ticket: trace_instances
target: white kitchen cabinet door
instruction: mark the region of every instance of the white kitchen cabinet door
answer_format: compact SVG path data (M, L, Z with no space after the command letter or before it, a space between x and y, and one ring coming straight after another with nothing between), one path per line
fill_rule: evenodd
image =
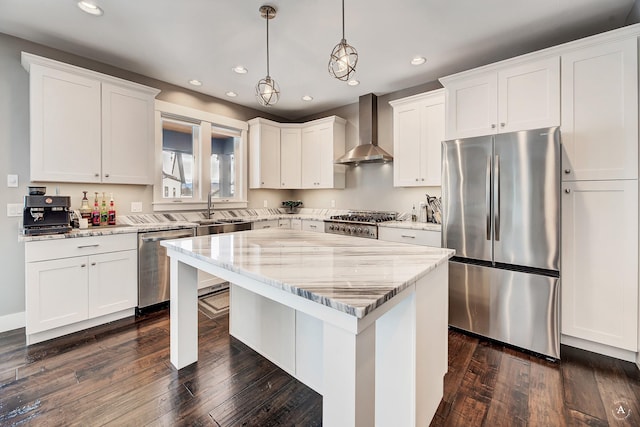
M128 250L95 255L89 257L89 280L88 301L89 317L97 317L137 306L137 250Z
M315 188L320 188L322 171L321 169L322 149L318 127L312 126L302 130L302 188L308 189Z
M154 95L129 88L103 83L102 88L102 182L113 184L154 184Z
M562 122L561 127L563 147L563 181L584 180L638 179L638 73L637 62L638 56L637 39L626 40L591 46L562 55Z
M434 91L390 102L393 108L394 125L394 186L398 187L415 186L441 186L441 144L444 139L445 125L445 107L443 90Z
M33 334L88 319L88 312L87 297L88 257L74 257L45 261L26 263L25 277L26 287L26 335Z
M269 124L262 123L258 122L250 123L250 161L251 165L250 170L250 188L280 188L280 128Z
M286 189L297 189L301 188L301 180L302 168L301 164L302 148L302 139L301 129L297 128L282 128L280 132L280 168L281 188Z
M302 230L304 231L308 231L319 232L324 233L324 221L318 220L311 220L306 219L302 220Z
M302 220L300 219L293 218L289 221L291 222L291 229L294 230L302 230Z
M493 72L485 72L445 84L446 104L446 129L445 136L447 140L492 134L496 133L497 115L497 74Z
M498 72L498 132L508 132L549 127L560 125L560 60L558 56L528 63L507 68Z
M344 154L345 140L345 120L335 117L327 119L321 119L321 123L312 124L302 129L302 188L309 189L332 188L345 188L345 166L334 164L335 159Z
M561 328L562 334L634 352L638 349L638 186L636 179L612 181L580 181L562 183L562 268L561 272L562 290L562 317Z
M278 228L283 229L291 229L291 220L289 219L279 219L278 222Z
M33 63L30 68L30 177L32 181L76 182L99 183L101 179L101 83L97 80L59 70L47 68Z

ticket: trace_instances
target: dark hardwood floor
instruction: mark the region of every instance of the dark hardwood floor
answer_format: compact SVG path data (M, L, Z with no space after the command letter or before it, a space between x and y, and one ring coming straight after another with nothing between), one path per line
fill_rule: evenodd
M212 320L201 314L199 318L200 361L178 372L169 363L169 315L165 310L132 319L126 319L65 337L26 347L23 329L0 334L0 425L63 425L172 426L176 425L251 426L321 426L322 398L237 340L228 336L228 316ZM449 371L445 378L445 393L431 426L639 426L640 373L634 364L567 347L562 348L562 362L554 363L450 330L449 337ZM620 412L619 406L632 412L625 420Z

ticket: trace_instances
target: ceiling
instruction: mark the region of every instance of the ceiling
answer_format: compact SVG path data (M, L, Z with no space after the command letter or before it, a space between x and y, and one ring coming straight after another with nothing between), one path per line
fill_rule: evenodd
M401 0L393 2L382 0L345 0L345 37L359 52L356 77L362 83L353 87L331 77L327 70L330 51L341 39L341 0L327 0L93 0L105 13L100 18L89 15L76 8L76 0L0 0L0 32L69 52L292 120L356 102L359 96L369 93L381 95L433 81L443 76L563 42L623 26L635 0ZM270 54L270 74L280 85L281 99L274 107L263 107L255 100L255 85L266 73L266 20L260 17L259 6L269 4L277 8L277 16L269 22ZM417 55L427 58L425 65L412 66L409 61ZM235 65L244 65L249 72L241 76L231 71ZM189 79L199 79L204 83L199 88L188 84ZM237 92L237 98L226 97L226 91ZM305 95L313 96L313 101L306 102L301 99Z

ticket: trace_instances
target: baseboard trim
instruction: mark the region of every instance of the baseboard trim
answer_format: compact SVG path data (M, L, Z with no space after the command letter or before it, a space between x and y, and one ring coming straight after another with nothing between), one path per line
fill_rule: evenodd
M26 323L26 316L25 312L20 312L14 313L8 315L0 316L0 333L8 331L25 327Z
M569 346L578 348L596 353L615 358L634 363L636 363L639 353L614 347L578 338L565 335L561 335L561 343Z

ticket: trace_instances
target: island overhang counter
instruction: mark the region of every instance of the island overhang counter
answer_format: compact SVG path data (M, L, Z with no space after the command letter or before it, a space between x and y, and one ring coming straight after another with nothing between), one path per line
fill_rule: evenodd
M443 393L443 377L447 370L448 260L454 254L452 250L302 231L265 229L163 241L171 261L170 340L170 361L178 370L198 360L197 295L197 269L230 281L230 310L229 333L323 396L323 424L329 426L406 426L427 425L435 413Z

